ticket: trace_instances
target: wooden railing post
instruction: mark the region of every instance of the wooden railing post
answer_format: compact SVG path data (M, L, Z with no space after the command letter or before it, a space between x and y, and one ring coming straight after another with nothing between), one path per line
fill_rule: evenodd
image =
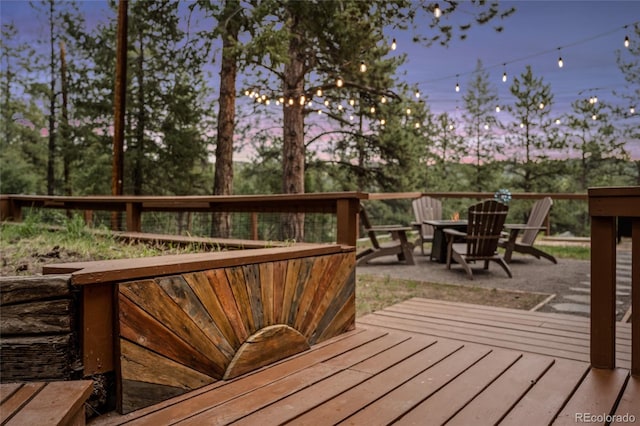
M632 231L631 316L632 335L631 346L631 373L640 377L640 186L636 187L606 188L589 188L589 212L591 220L591 363L593 367L608 368L615 368L615 345L616 271L616 223L618 217L628 217L631 221Z
M142 228L141 223L142 203L128 202L126 205L126 224L128 232L141 232Z
M355 246L356 244L358 229L358 225L357 220L360 200L354 198L349 199L341 199L337 200L336 211L337 228L336 241L339 244L343 244L351 246Z

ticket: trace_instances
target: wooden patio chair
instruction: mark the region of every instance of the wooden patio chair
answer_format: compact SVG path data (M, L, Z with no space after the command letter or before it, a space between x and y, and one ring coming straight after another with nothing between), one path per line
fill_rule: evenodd
M452 229L444 229L447 239L447 268L450 269L452 261L459 263L465 270L469 278L473 280L473 274L468 262L484 261L484 269L488 269L490 260L498 263L512 279L512 274L508 265L497 250L499 240L508 211L508 206L496 200L487 200L471 206L468 210L468 219L467 232L465 233ZM457 237L463 238L465 242L456 242Z
M412 204L415 220L412 225L419 233L414 245L416 246L420 246L422 255L424 255L424 244L428 242L433 242L434 232L435 230L433 226L424 223L425 220L440 220L442 217L442 202L438 199L427 196L423 196L413 200ZM430 261L433 257L433 249L430 254Z
M359 214L360 221L371 242L372 247L356 253L357 265L361 265L381 256L397 255L398 260L403 261L410 265L414 265L413 251L414 245L407 240L407 231L412 230L412 227L407 227L399 225L376 226L372 226L365 209L361 203ZM391 241L382 243L378 240L376 235L380 233L391 234Z
M557 265L557 261L555 257L535 247L534 246L535 239L540 231L545 229L544 222L548 215L553 202L550 197L546 197L535 202L529 214L527 224L506 224L504 228L508 230L508 237L500 239L499 243L499 247L505 248L504 258L507 263L511 263L512 255L514 251L526 254L530 254L539 259L543 257ZM517 241L517 236L522 230L522 237Z

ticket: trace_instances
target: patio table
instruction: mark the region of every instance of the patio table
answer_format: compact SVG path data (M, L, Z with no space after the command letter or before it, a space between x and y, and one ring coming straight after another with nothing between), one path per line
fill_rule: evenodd
M434 227L434 236L432 246L431 258L432 258L441 263L446 263L447 251L447 244L443 229L454 229L462 232L466 232L468 223L467 220L425 220L424 223Z

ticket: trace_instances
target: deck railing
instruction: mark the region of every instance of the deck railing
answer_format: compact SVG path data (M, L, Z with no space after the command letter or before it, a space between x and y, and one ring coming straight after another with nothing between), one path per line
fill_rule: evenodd
M126 230L130 232L142 232L142 212L243 212L256 214L264 212L273 213L327 213L336 215L336 243L355 246L357 237L357 217L360 200L366 198L367 194L356 192L341 192L339 193L320 193L228 196L42 196L20 195L0 195L0 220L22 221L22 209L27 208L50 208L66 210L126 212ZM257 232L252 232L253 239L257 239ZM258 221L254 218L254 224Z
M589 212L591 221L591 365L600 368L615 368L616 289L616 227L618 218L624 217L631 222L632 234L632 282L631 297L632 349L631 372L635 375L640 375L640 187L626 187L622 188L589 188Z

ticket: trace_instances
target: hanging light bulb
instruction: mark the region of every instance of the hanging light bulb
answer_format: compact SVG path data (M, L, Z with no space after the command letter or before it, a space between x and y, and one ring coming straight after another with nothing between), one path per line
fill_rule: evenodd
M268 99L266 99L265 102L266 105L270 105L270 100Z
M520 128L524 128L524 126L525 128L524 123L520 123Z
M559 57L558 62L558 64L559 68L563 68L564 65L562 57Z
M328 107L330 104L329 100L325 100L324 103L324 105Z
M343 86L344 82L342 78L340 77L338 77L336 81L336 85L339 89L340 88Z
M318 109L318 115L322 115L322 110Z
M489 129L489 125L487 124L485 124L484 127L485 130L488 130Z
M381 99L381 103L385 104L387 101L386 97L384 96L382 96Z
M376 110L374 106L371 106L370 111L371 114L374 114Z
M557 125L561 124L561 120L560 119L556 119L555 122L556 126Z
M276 100L276 106L279 106L281 104L280 100Z
M592 115L592 120L595 120L593 121L597 120L597 115L595 114Z
M460 87L458 83L456 81L455 91L458 92L460 91Z
M256 101L259 103L263 102L262 101L262 99L263 98L260 97L256 98Z
M419 122L416 122L414 126L416 129L419 129L421 126Z
M442 13L441 9L440 9L438 4L436 4L433 11L435 18L440 18L442 14Z
M353 105L354 107L355 101L352 97L349 101L349 103L352 107Z
M262 94L264 95L261 95L261 98L263 101L266 100L267 96L266 98L266 95Z
M361 73L362 71L363 73L367 71L367 67L365 63L363 62L365 61L361 61L360 68L359 68Z
M303 94L300 98L299 103L300 101L300 105L304 105L306 101L306 98Z
M449 130L453 130L454 128L453 124L450 124L449 126Z
M629 110L630 114L635 114L635 109L632 105Z
M322 89L320 88L318 88L316 92L316 94L318 97L322 97L323 93Z
M245 96L249 96L250 95L250 91L249 90L245 90L244 93Z
M504 73L503 71L502 82L506 82L507 81L507 77L506 70Z
M629 48L630 42L629 37L627 36L625 36L624 42L624 46L625 48Z
M384 119L380 119L380 123L382 127L383 126L386 124L386 120Z
M411 115L411 111L412 112L410 108L407 108L406 110L406 114L409 115Z
M309 101L307 103L308 106L312 106L313 104L312 100L310 98Z
M397 43L395 38L393 38L391 45L391 50L396 50L397 46Z
M499 105L497 106L496 107L496 112L500 112L501 110Z
M338 110L341 111L343 110L343 108L342 104L339 104L338 106Z
M284 104L285 102L285 101L284 97L281 97L278 99L281 104Z
M415 97L418 98L420 98L420 91L416 91L415 93Z
M544 109L545 105L543 102L540 102L539 107L539 109Z
M288 103L288 105L292 105L294 104L294 100L291 98L289 98Z
M350 121L353 121L354 120L354 116L352 115L349 116Z
M597 96L594 95L593 98L593 102L594 104L598 103L598 99Z

